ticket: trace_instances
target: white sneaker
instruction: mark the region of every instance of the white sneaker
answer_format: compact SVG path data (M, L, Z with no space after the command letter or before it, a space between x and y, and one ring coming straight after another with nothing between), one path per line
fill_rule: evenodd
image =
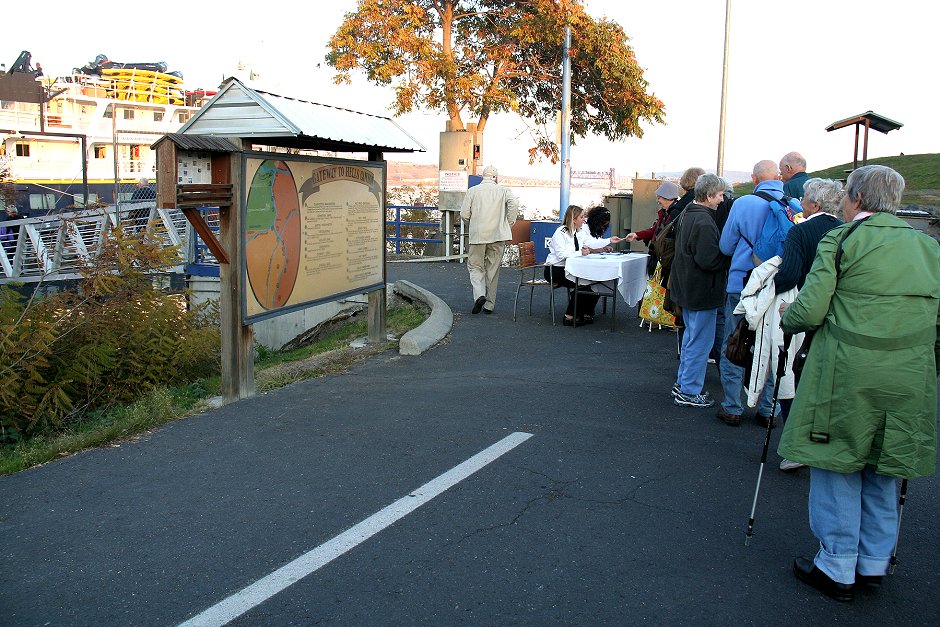
M793 472L801 468L806 467L806 464L804 464L790 460L785 458L780 461L779 469L784 472Z

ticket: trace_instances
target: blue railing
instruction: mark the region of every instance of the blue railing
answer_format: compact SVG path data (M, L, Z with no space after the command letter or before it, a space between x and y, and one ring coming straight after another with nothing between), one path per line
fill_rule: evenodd
M218 262L209 248L198 234L194 232L191 239L192 247L189 257L190 261L186 265L185 272L190 275L216 277L220 276ZM203 218L210 230L214 232L217 238L220 230L219 208L209 207L200 209Z
M423 238L410 236L402 237L402 227L416 227L420 229L437 229L441 227L440 222L426 222L402 221L401 216L402 210L411 210L437 212L437 207L415 206L402 206L390 205L386 207L387 219L394 211L394 220L386 219L386 242L394 242L396 255L401 254L401 243L443 244L444 240L440 239ZM389 228L394 228L394 235L388 235Z
M104 232L120 221L125 227L138 231L146 228L165 241L167 246L181 245L189 252L187 264L178 268L177 272L218 277L218 264L202 241L190 229L181 211L177 209L157 209L153 200L93 210L4 221L0 230L0 282L73 279L79 276L79 267L83 260L99 250ZM402 211L423 211L431 218L442 219L438 207L388 206L386 210L386 242L394 244L395 254L401 255L403 245L407 245L406 255L422 256L426 244L444 244L444 258L453 258L452 246L459 243L460 225L442 224L438 221L402 221ZM206 207L203 214L212 231L218 231L218 210ZM439 238L415 237L412 230L425 234L433 229L443 231ZM449 220L455 212L446 212Z

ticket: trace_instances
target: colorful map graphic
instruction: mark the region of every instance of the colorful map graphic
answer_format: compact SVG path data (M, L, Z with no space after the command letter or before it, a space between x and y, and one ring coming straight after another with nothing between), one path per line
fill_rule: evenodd
M284 161L268 159L263 162L253 177L248 191L246 219L246 252L248 280L256 300L266 310L284 306L289 301L297 278L301 253L301 219L298 193L292 173Z

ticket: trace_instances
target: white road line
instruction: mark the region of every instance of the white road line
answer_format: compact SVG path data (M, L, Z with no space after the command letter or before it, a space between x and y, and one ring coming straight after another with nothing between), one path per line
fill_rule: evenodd
M314 572L415 510L508 452L531 437L529 433L515 432L501 440L335 537L181 624L181 627L203 627L224 625L260 604L299 580Z

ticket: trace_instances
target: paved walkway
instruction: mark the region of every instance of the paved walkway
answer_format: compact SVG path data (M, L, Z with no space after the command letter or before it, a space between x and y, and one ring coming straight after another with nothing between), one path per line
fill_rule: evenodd
M815 552L806 520L807 473L782 475L772 452L757 512L756 535L748 548L743 543L764 433L752 420L735 429L717 421L714 411L676 408L668 395L676 367L674 333L639 330L634 310L621 306L617 331L611 334L605 318L586 328L551 327L545 294L537 294L533 316L511 321L514 271L504 270L495 315L473 315L466 267L458 264L391 264L388 280L406 279L442 297L456 312L453 330L440 345L414 358L389 352L336 376L307 381L169 425L134 441L98 449L0 479L0 613L4 625L164 625L229 615L240 625L491 624L937 625L940 602L939 485L935 478L912 481L903 523L898 570L878 594L862 594L851 604L838 604L797 582L790 572L792 557ZM706 388L721 397L715 369L711 369Z

